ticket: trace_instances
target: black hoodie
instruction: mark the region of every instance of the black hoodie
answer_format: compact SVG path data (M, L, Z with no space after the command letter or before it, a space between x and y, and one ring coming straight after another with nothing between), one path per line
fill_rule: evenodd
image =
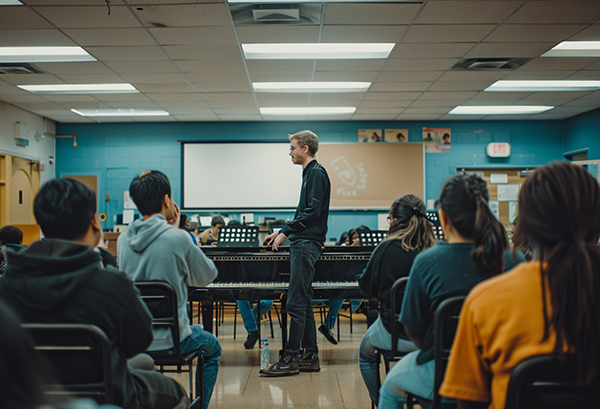
M111 344L112 354L111 360L114 386L115 404L126 407L135 400L138 388L135 380L127 369L127 359L145 351L152 341L151 318L133 283L125 274L114 269L103 269L100 263L100 257L93 249L81 244L59 239L48 239L31 244L27 250L8 254L8 262L0 281L0 297L12 306L25 323L79 323L96 325L105 332ZM57 362L59 380L67 382L73 378L72 364L81 368L86 363Z

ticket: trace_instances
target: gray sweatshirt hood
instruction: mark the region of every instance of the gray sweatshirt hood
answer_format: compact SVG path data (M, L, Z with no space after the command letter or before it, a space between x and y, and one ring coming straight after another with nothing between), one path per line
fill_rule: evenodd
M175 227L168 224L163 215L157 214L146 220L139 219L130 224L125 232L126 242L132 250L138 253L142 252L161 235L166 231L170 229L175 229Z

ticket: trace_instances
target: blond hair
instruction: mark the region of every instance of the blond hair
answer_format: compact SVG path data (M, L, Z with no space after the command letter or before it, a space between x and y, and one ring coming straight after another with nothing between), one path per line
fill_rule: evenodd
M317 153L319 146L319 141L318 136L311 131L308 130L304 130L291 135L289 135L289 140L296 139L300 147L308 146L310 152L313 156Z

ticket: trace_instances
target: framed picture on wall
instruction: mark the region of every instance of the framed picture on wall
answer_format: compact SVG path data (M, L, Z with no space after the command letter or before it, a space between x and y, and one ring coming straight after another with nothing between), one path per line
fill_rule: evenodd
M451 128L423 128L423 141L425 145L426 153L436 153L451 152Z
M382 129L358 129L358 142L363 143L375 143L383 141L382 135Z
M406 129L385 129L385 142L392 143L403 143L408 142L408 130Z

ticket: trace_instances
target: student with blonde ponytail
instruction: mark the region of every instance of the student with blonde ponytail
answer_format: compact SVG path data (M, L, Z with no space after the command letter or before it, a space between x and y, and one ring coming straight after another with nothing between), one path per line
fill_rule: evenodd
M446 241L437 243L432 247L418 254L412 266L402 307L400 319L409 338L419 349L407 354L390 370L379 392L379 409L399 408L403 406L405 390L428 401L433 399L434 368L433 353L433 334L434 312L442 301L453 296L466 295L473 286L488 278L501 273L524 259L522 253L516 253L514 260L508 248L508 240L505 228L493 215L488 206L489 196L485 181L475 175L460 174L452 177L445 183L437 203L440 221Z
M600 236L600 187L597 181L581 167L565 163L555 163L540 168L527 178L520 191L518 233L524 237L533 249L533 261L524 263L507 273L480 284L473 289L465 301L445 380L440 391L442 395L457 399L459 408L483 407L503 409L510 375L519 362L534 355L574 352L578 364L579 380L587 383L597 376L600 369L600 251L597 244Z
M405 195L397 198L392 204L389 215L390 225L388 232L388 238L375 248L365 270L358 279L361 290L368 298L377 298L380 303L380 315L374 323L369 328L362 339L359 352L359 363L362 376L373 402L377 403L379 395L377 377L379 370L379 358L376 353L377 349L392 350L391 339L391 329L389 325L391 313L390 292L393 283L399 278L408 276L410 269L415 258L420 251L430 247L435 243L435 239L432 225L427 219L425 205L421 199L413 195ZM400 335L397 346L398 351L408 352L417 348L415 346L404 333Z

